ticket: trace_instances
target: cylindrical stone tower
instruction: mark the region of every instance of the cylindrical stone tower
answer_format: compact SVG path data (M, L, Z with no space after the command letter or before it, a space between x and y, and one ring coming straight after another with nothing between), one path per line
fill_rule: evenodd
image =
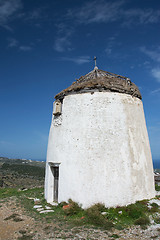
M106 207L115 207L129 204L139 200L151 198L155 196L153 169L150 147L141 97L138 87L127 78L101 70L95 67L93 71L80 78L68 88L56 95L53 107L53 114L48 143L45 184L45 197L47 202L72 200L81 204L84 209L96 203L104 203Z

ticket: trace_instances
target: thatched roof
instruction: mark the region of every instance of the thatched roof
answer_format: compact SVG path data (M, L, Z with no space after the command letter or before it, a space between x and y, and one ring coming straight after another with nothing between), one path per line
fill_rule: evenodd
M133 83L132 83L130 79L125 77L98 69L99 68L95 67L94 70L76 80L77 81L73 82L71 86L65 89L56 95L55 98L61 100L67 95L82 93L89 92L97 92L95 91L104 92L108 91L111 92L116 92L128 94L141 99L141 94L137 86Z

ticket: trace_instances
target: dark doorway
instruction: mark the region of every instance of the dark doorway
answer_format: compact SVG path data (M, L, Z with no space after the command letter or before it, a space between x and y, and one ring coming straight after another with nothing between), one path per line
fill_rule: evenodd
M59 167L56 167L52 166L51 169L52 167L52 171L54 178L54 182L53 197L53 201L59 202L58 201L58 189L59 175Z

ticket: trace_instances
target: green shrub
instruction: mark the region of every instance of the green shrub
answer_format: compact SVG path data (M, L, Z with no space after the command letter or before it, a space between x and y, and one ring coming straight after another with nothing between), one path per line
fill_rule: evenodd
M67 208L64 209L66 210L64 210L66 214L66 215L70 215L71 216L77 214L81 211L82 211L82 208L78 205L79 204L75 202L70 199L69 198L68 203L69 203Z
M60 207L62 207L68 204L68 203L64 201L62 202L61 202L57 205Z
M88 218L89 223L93 224L94 225L100 226L108 230L112 228L114 226L112 222L109 221L102 215L100 210L104 210L104 206L103 205L103 209L101 204L96 204L86 210L86 214Z
M160 206L158 204L153 202L154 203L149 204L153 207L159 208L158 207Z
M148 212L147 200L142 200L144 201L138 201L134 204L131 204L125 207L124 209L129 218L133 219L134 220L135 220L139 218L144 216L146 212Z
M153 213L153 212L157 212L159 208L159 205L155 203L152 203L151 205L151 209L149 211Z
M115 229L122 230L124 229L121 224L116 224L115 227Z
M138 209L137 208L134 204L130 204L132 205L128 205L125 209L126 213L127 211L128 216L129 216L134 219L137 219L142 216L143 212L142 214L142 210Z
M156 183L155 188L155 190L158 191L160 191L160 185L159 187Z
M150 221L148 217L146 216L142 216L144 217L141 217L135 220L134 223L136 225L146 225L150 223Z
M95 209L97 211L102 212L106 210L105 205L101 203L96 203L98 204L94 204L92 207L93 211Z

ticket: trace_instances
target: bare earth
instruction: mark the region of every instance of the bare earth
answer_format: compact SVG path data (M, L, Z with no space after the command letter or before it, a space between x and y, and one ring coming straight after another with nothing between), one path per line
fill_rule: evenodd
M139 227L134 227L127 229L121 231L113 229L113 231L102 230L95 228L87 228L83 226L79 227L68 228L67 226L62 226L58 225L54 222L48 223L42 220L41 222L27 215L24 210L22 206L17 206L15 197L11 197L0 203L0 240L15 240L17 239L22 240L39 239L43 240L45 239L49 240L58 239L66 239L70 240L75 239L82 239L91 240L96 239L100 240L105 239L120 239L118 240L127 239L132 240L149 239L153 239L160 240L160 226L151 225L145 230L143 230Z

